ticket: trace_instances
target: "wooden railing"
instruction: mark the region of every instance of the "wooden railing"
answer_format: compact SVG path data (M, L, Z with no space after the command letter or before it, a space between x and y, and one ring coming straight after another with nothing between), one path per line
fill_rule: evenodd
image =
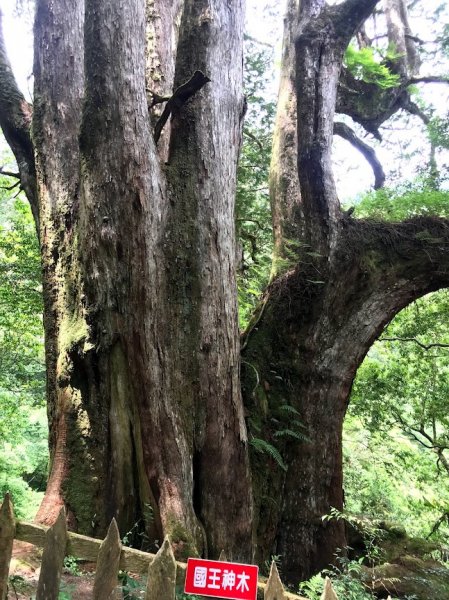
M183 587L187 565L175 560L169 540L166 538L158 553L152 554L122 546L115 518L111 522L106 537L103 541L67 531L65 510L62 508L54 525L50 528L32 523L16 521L11 500L7 493L0 510L0 600L7 600L9 571L14 539L30 543L43 548L42 561L36 596L36 600L57 600L65 556L69 555L84 560L96 563L96 568L92 599L97 600L109 600L118 586L118 574L120 570L147 576L145 600L174 600L176 586ZM282 583L275 562L271 566L269 578L266 582L258 581L257 599L272 600L304 600L299 596L286 591ZM330 580L326 580L321 600L338 600Z

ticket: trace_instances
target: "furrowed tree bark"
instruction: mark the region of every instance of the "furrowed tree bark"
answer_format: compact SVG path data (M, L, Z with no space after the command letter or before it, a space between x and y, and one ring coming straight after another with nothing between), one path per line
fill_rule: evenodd
M169 154L165 169L170 200L167 230L167 258L169 303L165 308L171 326L170 332L172 396L178 399L192 444L195 511L204 527L209 555L217 558L222 548L233 559L249 559L252 551L252 497L246 434L239 379L239 342L236 300L234 210L237 159L240 145L244 102L242 91L242 43L243 4L238 0L232 1L232 12L222 0L186 0L180 28L175 80L175 88L189 78L195 69L203 73L212 80L172 118ZM222 67L226 56L226 69Z
M298 0L289 0L284 20L284 33L280 80L270 168L269 186L273 231L274 248L273 253L272 276L276 275L281 269L282 262L290 259L297 251L296 241L302 237L301 226L303 222L303 218L296 165L297 155L297 135L296 118L297 104L295 84L295 63L294 38L297 26L298 10Z
M35 147L41 248L43 272L44 323L47 376L47 408L49 423L50 472L46 495L36 518L40 522L51 524L55 521L63 504L67 504L69 519L73 520L71 489L67 490L68 499L64 501L62 487L70 470L70 455L76 461L78 457L68 451L70 444L68 437L69 422L78 411L79 400L70 382L72 363L70 355L82 324L77 256L71 249L75 232L76 209L79 193L79 155L77 141L79 130L83 80L83 56L79 49L83 47L83 3L79 1L55 3L41 0L36 5L35 33L35 58L34 62L35 90L33 121L33 143Z
M145 37L145 4L143 0L103 2L78 2L57 4L42 0L37 5L35 64L36 85L33 136L36 149L43 262L51 467L48 489L37 518L51 524L62 504L66 506L71 526L85 533L103 534L111 517L115 517L122 533L145 531L151 542L168 533L180 557L198 553L217 558L222 549L239 560L252 558L252 497L245 423L239 381L239 348L234 261L234 200L243 111L242 76L243 5L235 0L230 11L225 0L154 3L147 16L154 35ZM145 68L153 79L158 68L166 86L176 88L200 69L213 83L172 111L172 125L166 128L166 149L155 149L145 87Z
M162 97L170 97L174 88L175 69L180 20L185 0L146 0L146 30L147 46L146 69L146 80L147 94L150 100L157 94ZM170 135L170 129L169 124L162 133L162 138L158 144L159 155L164 163L168 155L168 146ZM152 112L152 120L154 124L163 110L159 107L155 107Z
M348 2L310 14L311 5L304 4L296 41L296 71L298 162L297 169L304 217L303 236L299 238L300 260L296 266L292 265L271 284L263 303L263 309L247 336L243 359L245 401L252 420L257 421L253 436L261 437L280 451L288 470L285 478L271 456L253 458L253 467L259 474L255 488L259 521L266 523L258 530L261 561L274 552L282 557L284 577L293 583L310 576L334 560L335 551L346 546L343 522L334 520L324 523L321 518L333 507L343 510L341 439L342 426L353 378L365 354L382 329L397 312L417 297L447 284L449 263L442 239L447 239L447 222L436 220L390 225L354 221L341 212L332 175L330 152L338 80L344 51L351 37L377 3L373 1L360 3ZM289 422L281 416L285 410L297 416L297 430L288 432ZM281 193L279 213L287 206Z

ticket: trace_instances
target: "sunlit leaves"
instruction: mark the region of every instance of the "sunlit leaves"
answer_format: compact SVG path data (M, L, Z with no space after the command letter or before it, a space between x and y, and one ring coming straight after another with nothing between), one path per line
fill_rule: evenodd
M47 428L45 406L45 374L43 344L42 303L39 250L33 221L27 204L21 199L12 200L5 195L0 200L0 497L8 490L12 493L16 512L20 518L29 518L33 516L42 495L46 480L48 456L47 445Z
M349 45L345 53L344 64L355 78L362 80L367 83L373 83L384 89L395 87L399 84L399 76L391 72L384 62L376 60L376 50L371 47L365 47L358 50L352 45ZM386 58L391 61L395 59L395 54L391 51L387 54Z
M424 297L400 313L393 321L373 347L359 370L354 386L349 411L351 420L347 426L347 450L359 440L358 457L347 451L347 470L348 488L352 488L354 509L407 521L407 527L416 533L429 534L433 524L449 505L449 474L442 461L449 446L449 332L447 317L449 309L449 292L443 291ZM440 535L448 531L440 527Z

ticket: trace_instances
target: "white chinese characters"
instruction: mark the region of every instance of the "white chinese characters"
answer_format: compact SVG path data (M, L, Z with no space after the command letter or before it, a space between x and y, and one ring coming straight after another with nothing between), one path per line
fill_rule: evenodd
M194 570L194 579L193 577L194 586L198 588L214 590L231 590L235 589L241 592L245 592L249 590L249 587L247 582L251 577L244 572L236 574L233 570L208 567L196 566Z

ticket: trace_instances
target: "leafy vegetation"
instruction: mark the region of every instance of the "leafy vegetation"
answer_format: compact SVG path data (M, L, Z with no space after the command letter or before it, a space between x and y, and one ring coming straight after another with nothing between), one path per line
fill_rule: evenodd
M397 56L392 48L388 49L384 58L380 61L376 60L376 55L381 54L372 47L363 47L359 49L352 45L349 45L345 53L344 64L355 78L362 80L367 83L373 83L384 89L395 87L399 84L399 76L391 72L386 63L394 61Z
M431 215L445 217L449 217L449 191L436 188L424 179L394 188L385 188L368 193L355 206L355 215L360 218L366 218L396 221L423 215Z
M47 470L47 430L45 406L45 375L43 350L42 307L39 252L32 218L27 204L21 198L9 199L6 193L0 203L0 402L0 497L8 490L12 495L16 513L19 517L28 518L33 517L45 489ZM4 179L0 183L5 187L10 187L10 182Z
M413 534L445 541L449 532L449 466L448 462L449 442L448 400L449 394L449 331L447 325L449 295L446 290L425 297L400 313L373 347L359 370L353 391L346 428L346 486L348 506L352 511L390 519L400 522Z
M238 185L236 203L236 231L239 242L238 247L238 274L240 327L244 329L253 313L262 292L268 281L271 266L272 238L270 208L268 188L268 175L271 153L272 131L275 112L275 100L267 97L266 89L270 79L269 65L273 58L273 51L247 37L245 44L245 91L247 102L247 112L245 120L242 151L238 169Z

